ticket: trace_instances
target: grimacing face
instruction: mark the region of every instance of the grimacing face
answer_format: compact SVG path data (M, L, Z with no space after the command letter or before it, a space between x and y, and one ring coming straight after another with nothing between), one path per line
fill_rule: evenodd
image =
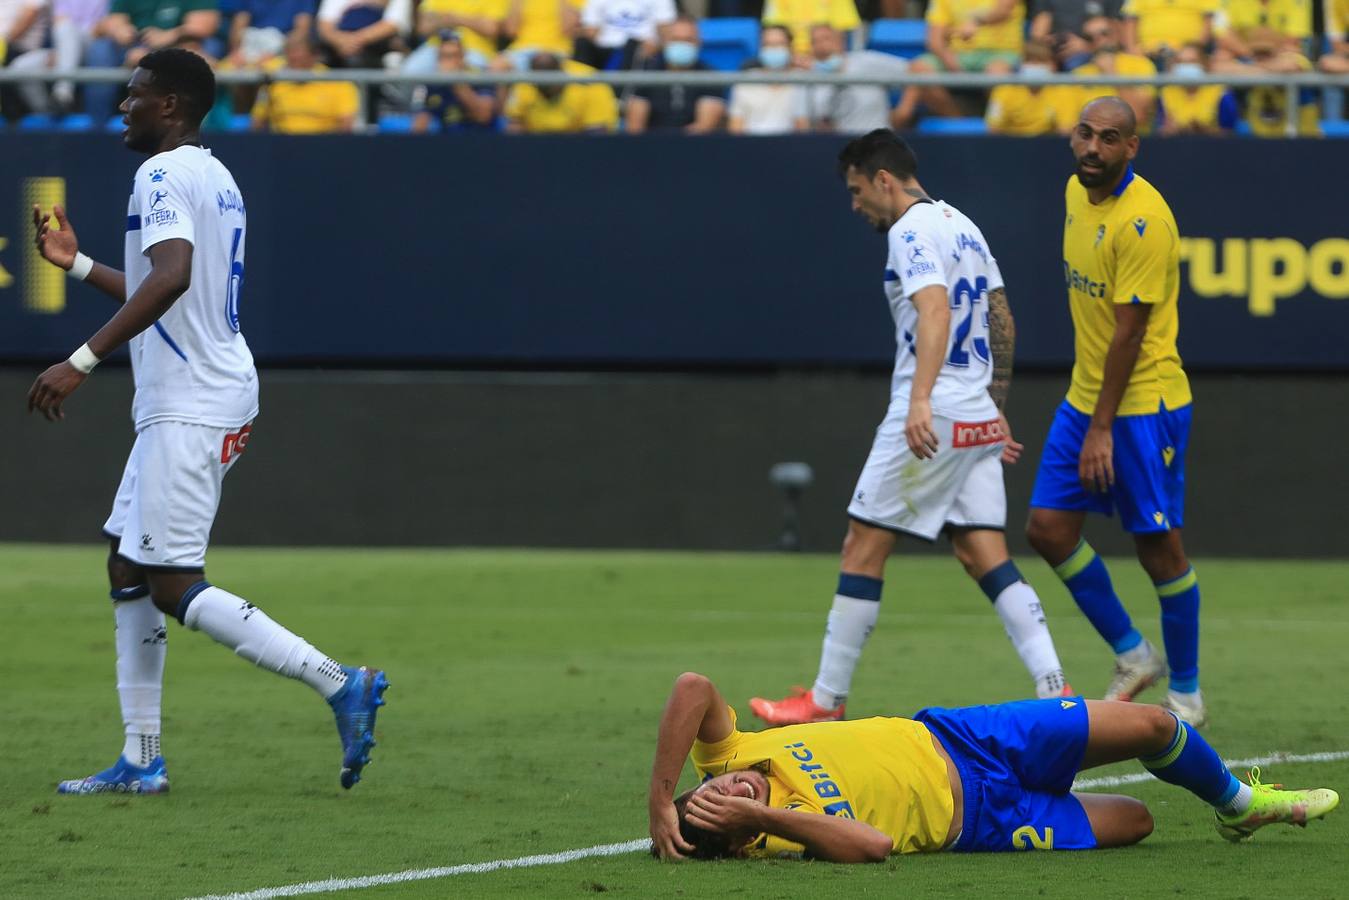
M1091 188L1113 183L1118 178L1134 156L1137 146L1137 136L1125 137L1124 125L1119 116L1106 109L1089 105L1071 134L1070 145L1076 161L1076 174L1083 187Z
M883 172L878 172L874 178L869 178L860 170L851 165L847 172L845 182L852 199L852 210L863 217L877 231L882 233L887 232L894 222L890 209L889 196L883 185Z
M723 774L707 780L696 789L695 793L707 791L734 797L744 797L767 805L770 793L770 787L766 777L756 770L742 770Z

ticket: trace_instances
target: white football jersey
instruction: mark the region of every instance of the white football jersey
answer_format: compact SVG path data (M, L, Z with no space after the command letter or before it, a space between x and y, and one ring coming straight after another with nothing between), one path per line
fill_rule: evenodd
M230 173L206 148L184 146L152 157L137 170L128 209L125 254L126 293L129 298L151 272L150 247L165 240L179 238L194 245L190 287L154 325L129 342L135 385L133 417L137 430L157 421L176 421L234 429L252 420L258 412L258 383L251 352L239 329L239 301L244 279L245 211L240 191Z
M884 287L896 327L897 353L893 377L890 415L907 414L912 381L916 366L916 341L919 315L910 298L920 289L937 284L947 291L952 312L944 362L936 380L931 397L932 412L959 421L982 421L997 417L997 409L987 391L991 378L991 353L988 340L987 296L990 291L1004 286L1001 274L978 227L962 213L942 201L916 203L888 230L889 251Z

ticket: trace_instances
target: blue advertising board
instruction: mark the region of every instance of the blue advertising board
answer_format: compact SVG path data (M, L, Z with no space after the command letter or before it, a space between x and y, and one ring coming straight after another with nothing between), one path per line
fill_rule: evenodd
M296 137L220 135L210 145L236 176L247 206L246 280L238 306L244 332L260 361L279 364L584 367L885 366L893 359L893 335L881 289L885 241L854 214L833 166L840 139L816 136L747 139L667 137ZM1349 323L1349 179L1343 176L1344 145L1336 142L1178 139L1144 141L1136 166L1169 200L1182 230L1181 350L1187 365L1197 369L1349 369L1343 335ZM133 173L141 161L112 134L0 134L0 361L33 363L65 356L104 322L111 308L92 288L59 277L31 251L30 205L64 201L86 253L120 268L124 217ZM1065 140L927 138L914 140L924 186L977 221L1002 269L1018 324L1018 364L1058 368L1071 362L1072 346L1061 260L1062 195L1072 162Z

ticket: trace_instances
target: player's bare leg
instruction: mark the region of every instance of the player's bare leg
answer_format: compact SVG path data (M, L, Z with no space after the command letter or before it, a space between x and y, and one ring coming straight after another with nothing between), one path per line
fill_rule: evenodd
M811 690L796 689L787 698L775 701L757 697L751 699L750 706L755 715L772 725L782 725L842 718L853 674L866 642L877 622L886 560L896 544L897 536L894 532L851 520L843 545L839 582L828 619L817 677Z
M375 744L373 733L377 708L385 703L382 696L388 686L383 671L343 666L280 625L253 604L204 580L204 572L148 571L148 579L153 600L159 609L176 617L187 629L199 630L261 668L304 682L321 695L334 710L344 751L340 782L345 789L356 784Z
M989 598L1000 618L1008 636L1035 684L1037 697L1069 696L1073 693L1066 681L1038 595L1023 577L1010 557L1003 532L992 529L951 529L950 536L956 558Z
M1170 686L1163 705L1196 727L1204 725L1208 719L1207 709L1200 691L1198 666L1200 593L1197 577L1185 554L1180 528L1173 528L1163 532L1143 533L1134 535L1139 560L1155 585L1161 610L1162 633L1170 670Z
M59 793L86 794L109 792L157 794L169 791L167 772L161 753L161 704L166 645L165 617L150 599L146 573L137 565L118 554L118 541L112 540L107 563L110 593L114 604L117 686L125 734L124 748L116 764L109 769L85 778L60 782Z
M1134 798L1125 796L1082 792L1073 792L1073 796L1079 801L1087 815L1098 848L1109 848L1133 845L1148 837L1154 829L1154 820L1146 805Z
M1081 769L1137 758L1158 779L1185 788L1215 808L1217 830L1230 841L1247 840L1259 827L1280 822L1304 826L1309 821L1323 816L1338 806L1338 795L1329 789L1281 790L1278 785L1261 785L1258 771L1252 772L1246 785L1237 780L1197 730L1163 707L1103 701L1087 701L1090 734Z
M1105 564L1082 538L1082 530L1086 515L1084 511L1031 507L1026 533L1030 543L1061 579L1079 607L1116 655L1114 675L1104 697L1111 700L1130 700L1162 678L1167 673L1166 660L1134 627L1115 591Z

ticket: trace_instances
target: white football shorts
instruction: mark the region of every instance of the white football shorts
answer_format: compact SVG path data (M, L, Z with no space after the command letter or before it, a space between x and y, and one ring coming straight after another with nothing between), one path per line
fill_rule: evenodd
M904 431L907 414L888 417L877 430L876 437L848 508L848 516L863 523L934 541L946 526L1004 529L1006 517L1006 498L1001 461L1002 436L998 420L960 423L934 414L932 425L940 443L933 459L917 459L908 446Z
M146 426L137 434L109 517L103 528L105 536L119 541L118 555L148 568L203 570L209 538L220 500L224 477L246 447L252 425L229 429L166 420Z

